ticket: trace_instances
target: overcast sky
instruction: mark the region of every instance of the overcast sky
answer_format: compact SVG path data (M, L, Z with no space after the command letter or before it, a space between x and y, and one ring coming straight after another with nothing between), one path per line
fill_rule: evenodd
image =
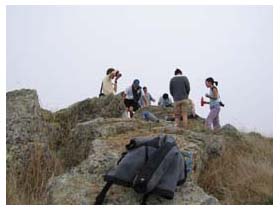
M229 123L245 131L257 131L269 136L273 135L272 30L272 6L7 6L7 91L23 88L32 88L38 91L41 107L54 111L66 107L80 100L98 95L101 83L107 68L112 66L120 70L123 75L119 82L118 92L130 85L135 78L139 79L142 86L147 86L150 93L157 99L165 92L169 93L169 80L173 76L175 68L179 67L189 79L191 84L190 98L194 100L199 115L206 117L209 111L208 107L200 107L200 98L208 92L204 82L207 77L211 76L219 82L219 89L221 97L226 106L222 110L220 115L222 124Z

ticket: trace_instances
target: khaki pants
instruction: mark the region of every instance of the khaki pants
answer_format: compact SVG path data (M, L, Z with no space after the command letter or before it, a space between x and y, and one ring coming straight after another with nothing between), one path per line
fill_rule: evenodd
M186 115L187 115L187 112L188 100L186 99L178 101L177 102L176 100L174 110L175 114L175 118L181 118L181 116Z

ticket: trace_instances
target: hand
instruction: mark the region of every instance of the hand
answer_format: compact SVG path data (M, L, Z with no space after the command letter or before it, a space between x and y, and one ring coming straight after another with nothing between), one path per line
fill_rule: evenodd
M210 96L207 92L205 95L205 97L211 98L210 97Z

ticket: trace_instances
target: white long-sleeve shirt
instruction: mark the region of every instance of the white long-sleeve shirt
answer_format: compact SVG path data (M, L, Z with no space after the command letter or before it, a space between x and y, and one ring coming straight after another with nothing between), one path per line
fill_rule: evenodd
M113 83L111 77L114 73L115 74L116 71L111 72L109 75L106 75L102 82L103 84L102 92L106 95L114 94L116 93L114 89L114 88L116 84Z

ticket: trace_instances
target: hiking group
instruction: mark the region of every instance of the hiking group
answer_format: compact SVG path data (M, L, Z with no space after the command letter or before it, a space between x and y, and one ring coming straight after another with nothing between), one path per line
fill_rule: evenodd
M169 135L160 135L149 137L138 137L131 139L129 144L126 145L126 151L123 152L115 167L112 167L104 176L105 185L96 197L95 204L103 204L106 194L112 185L115 184L133 188L138 193L143 194L141 204L146 204L147 199L152 193L168 199L173 199L176 187L183 184L186 180L186 178L191 176L192 166L192 151L180 152L179 148L176 144L176 139ZM190 89L190 84L188 78L184 75L180 69L176 69L169 83L169 92L173 99L174 103L166 92L159 99L158 106L163 107L173 107L174 113L172 118L175 122L175 127L182 127L186 129L188 125L188 117L196 117L194 103L189 99ZM151 103L156 101L149 92L147 87L141 87L139 79L135 79L121 94L126 109L122 117L129 118L133 118L134 113L140 108L149 107ZM205 121L205 127L217 131L220 127L219 116L221 103L217 85L219 83L210 77L205 80L206 87L209 88L209 93L204 95L210 100L205 102L202 96L201 101L201 106L209 103L210 111ZM118 79L122 76L120 72L112 68L108 68L106 75L102 82L99 97L117 93L117 87ZM143 118L148 121L159 122L159 119L152 113L143 109L142 114ZM190 105L192 113L188 113Z
M190 88L190 83L188 79L182 72L180 69L175 69L174 75L171 79L169 83L169 92L173 99L174 103L173 103L167 92L160 97L158 102L158 106L163 107L174 107L175 126L180 127L187 128L188 122L188 115L187 108L191 102L192 110L192 116L196 116L194 104L190 98L189 100ZM156 101L148 91L148 87L141 87L139 79L135 79L121 94L126 108L126 110L123 114L123 117L132 118L134 114L134 112L141 108L150 106L152 102ZM220 107L224 106L220 99L218 88L217 89L218 83L211 76L205 80L205 84L208 89L209 87L209 93L205 94L205 98L209 98L209 101L204 101L203 96L201 99L201 107L205 104L209 104L210 111L205 121L205 127L209 129L213 127L214 131L218 131L221 128L219 119ZM109 68L106 73L106 75L102 81L99 97L117 93L117 84L118 80L122 75L119 71L113 68ZM146 117L148 112L145 112ZM152 115L152 113L148 113L148 114Z

